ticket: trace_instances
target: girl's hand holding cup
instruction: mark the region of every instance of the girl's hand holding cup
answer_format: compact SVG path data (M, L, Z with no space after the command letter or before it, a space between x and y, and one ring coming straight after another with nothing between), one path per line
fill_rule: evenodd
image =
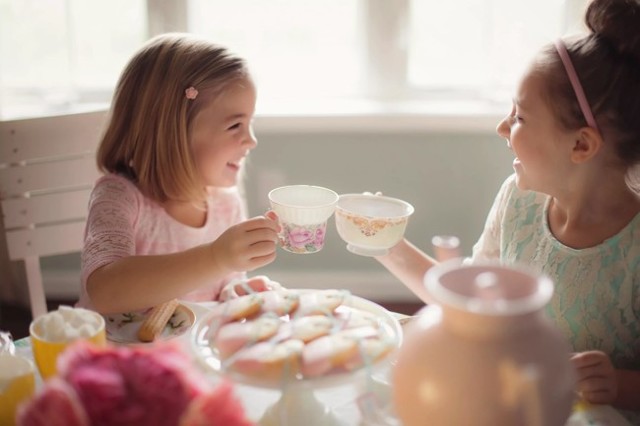
M220 237L211 244L216 261L221 269L233 271L252 271L270 263L276 258L276 244L278 240L278 233L279 227L276 214L269 212L266 217L262 216L255 217L235 225L226 230Z

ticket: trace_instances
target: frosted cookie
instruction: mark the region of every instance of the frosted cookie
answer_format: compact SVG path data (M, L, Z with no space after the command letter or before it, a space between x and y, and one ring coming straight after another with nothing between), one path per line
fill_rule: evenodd
M282 290L274 290L270 291L266 291L255 294L261 299L261 311L267 313L273 313L280 316L288 314L295 310L298 306L300 297L298 293Z
M305 344L300 340L291 339L279 343L275 343L267 341L258 343L247 348L242 349L229 359L228 367L240 373L252 376L271 379L291 377L296 375L299 371L300 365L300 358Z
M216 313L221 323L247 318L259 312L261 308L261 300L256 294L251 294L228 300L213 307L212 311Z
M348 291L331 289L332 290L322 290L305 293L301 293L298 307L293 314L297 317L308 315L323 314L327 315L332 314L334 310L344 302L349 294Z
M302 364L301 368L302 374L306 377L315 377L324 375L334 368L334 366L339 365L343 363L354 356L357 349L356 341L345 336L327 335L314 340L308 343L304 348L302 352Z
M346 360L341 366L348 370L354 370L364 366L370 366L388 354L393 348L392 344L388 340L380 338L366 338L357 342L357 349L352 358Z
M333 318L325 315L311 315L293 319L289 322L282 324L275 340L284 340L292 338L304 341L306 343L319 337L327 335L334 328L335 322Z
M378 325L380 321L379 317L372 313L364 310L342 305L338 307L334 312L338 328L343 329L370 326L374 327Z
M214 341L214 345L219 351L221 358L226 358L237 351L242 348L267 339L273 336L277 333L282 322L279 318L272 316L265 316L251 321L239 322L231 322L221 326L216 335Z
M323 336L310 342L304 347L302 355L302 374L308 377L314 377L321 376L329 372L334 368L343 366L346 361L353 359L357 356L358 344L360 340L378 336L378 330L373 327L359 327L341 331L332 335Z

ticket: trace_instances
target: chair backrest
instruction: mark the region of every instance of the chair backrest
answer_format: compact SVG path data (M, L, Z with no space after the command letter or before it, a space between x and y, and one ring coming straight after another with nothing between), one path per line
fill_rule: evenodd
M0 121L0 199L9 258L13 261L24 260L32 314L33 318L46 312L46 302L40 268L39 257L77 252L82 248L88 198L93 184L99 175L95 162L95 153L106 119L106 111L97 111L69 115L7 121Z

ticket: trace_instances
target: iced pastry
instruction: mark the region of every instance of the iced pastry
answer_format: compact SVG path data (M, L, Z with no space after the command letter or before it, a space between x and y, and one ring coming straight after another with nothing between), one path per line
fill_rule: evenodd
M249 321L228 323L220 327L215 338L215 346L218 350L222 358L226 358L243 347L249 346L269 338L276 334L282 321L278 317L272 316L265 316Z
M282 378L295 376L299 371L300 356L305 345L301 340L291 339L280 343L266 342L260 342L254 345L239 351L229 360L229 367L234 370L251 376L265 378Z
M332 314L335 309L343 303L349 294L347 291L331 289L329 290L324 290L302 293L300 299L298 307L294 312L294 316L297 317L308 315L323 314L327 315Z

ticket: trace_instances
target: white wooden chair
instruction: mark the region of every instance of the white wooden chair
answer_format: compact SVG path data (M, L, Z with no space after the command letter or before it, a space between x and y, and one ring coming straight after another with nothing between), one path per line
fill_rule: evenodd
M24 261L31 311L33 318L46 312L46 301L40 266L40 257L81 251L90 190L99 173L95 164L95 153L106 119L106 111L96 111L69 115L7 121L0 121L0 199L9 259L13 261Z

